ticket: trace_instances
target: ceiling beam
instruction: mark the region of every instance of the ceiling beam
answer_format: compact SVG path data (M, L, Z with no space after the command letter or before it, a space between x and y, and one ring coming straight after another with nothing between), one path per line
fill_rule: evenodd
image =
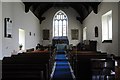
M41 22L47 18L44 17L40 17L39 21L40 19L40 24L43 23Z
M95 3L91 2L89 3L91 4L89 4L96 15L98 12L98 5L101 3L99 2L93 2Z
M62 8L67 7L71 7L76 10L76 11L79 15L80 16L76 16L76 19L80 21L82 23L84 19L88 16L91 11L93 10L95 14L96 13L97 15L98 11L98 5L101 3L99 2L23 2L25 5L25 11L26 13L29 12L30 9L40 21L41 24L44 19L45 21L45 17L42 17L42 16L46 11L52 7L61 7Z
M40 5L39 6L38 16L41 17L46 11L52 7L52 4L48 3L47 3L43 5L42 4Z
M35 12L37 9L39 5L39 3L33 3L32 7L32 11Z
M33 3L31 2L24 2L25 6L25 11L26 13L30 11L29 10L31 6Z

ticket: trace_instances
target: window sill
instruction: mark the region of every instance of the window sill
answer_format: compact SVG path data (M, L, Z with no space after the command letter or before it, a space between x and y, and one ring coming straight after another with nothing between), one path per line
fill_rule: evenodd
M112 40L105 40L103 41L101 42L103 43L112 43Z

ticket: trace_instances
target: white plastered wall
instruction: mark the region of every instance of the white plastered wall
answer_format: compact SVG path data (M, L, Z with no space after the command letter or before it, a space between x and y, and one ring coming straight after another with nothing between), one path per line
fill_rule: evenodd
M2 76L2 2L0 0L0 80L1 80Z
M3 41L1 42L3 43L2 47L2 51L3 57L6 56L11 56L11 52L15 51L13 50L18 51L19 47L19 28L25 30L25 49L34 48L35 48L36 45L39 41L40 43L40 24L38 18L36 18L36 16L30 11L27 13L25 13L25 7L23 3L19 2L3 2L2 5L2 21L3 27L2 25L3 30L2 28L3 34L2 32L3 37L2 38ZM11 19L13 23L12 24L12 38L5 38L4 35L4 18L9 18ZM29 34L31 31L31 37ZM35 32L35 37L34 35Z
M0 0L0 61L2 58L2 2Z
M90 40L97 40L98 44L97 42L97 49L98 51L107 52L109 54L113 54L118 55L118 3L116 2L102 2L104 3L100 3L100 5L98 7L98 13L96 14L92 11L84 21L83 24L84 27L87 27L87 39ZM112 43L102 43L102 24L101 19L102 15L111 10L112 10L112 21L113 21L112 25L113 23L112 27L113 26L112 30L113 34L112 32L113 35L112 36L113 40L112 38ZM94 27L97 26L98 26L98 37L95 37Z
M120 57L120 1L118 4L118 54Z

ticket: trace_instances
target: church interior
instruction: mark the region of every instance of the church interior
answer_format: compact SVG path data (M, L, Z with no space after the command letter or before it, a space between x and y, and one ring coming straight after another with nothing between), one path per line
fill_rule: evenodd
M8 2L0 1L0 71L1 77L0 75L1 80L23 80L27 79L32 80L120 80L120 26L120 1L112 2L105 2L101 1L95 2L63 2L65 1L42 2L38 1L38 2L32 1L28 2L23 0L18 1L20 2Z

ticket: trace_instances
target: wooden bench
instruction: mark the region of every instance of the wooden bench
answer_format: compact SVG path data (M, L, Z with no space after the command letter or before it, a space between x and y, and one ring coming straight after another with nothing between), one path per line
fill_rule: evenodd
M107 58L105 59L91 59L91 66L92 76L92 80L108 80L106 79L111 80L115 80L115 74L112 74L112 72L115 72L115 61L111 58Z
M116 62L115 69L115 80L120 80L120 56L114 56L115 62Z
M14 55L11 57L5 57L3 60L2 66L3 68L3 78L2 78L3 80L6 79L16 79L14 78L18 79L16 78L20 79L18 78L28 79L32 78L39 79L48 80L50 77L50 58L51 58L49 53L24 53L22 54ZM40 75L44 74L43 75L43 76Z
M76 78L78 80L82 79L80 80L92 80L92 76L94 75L93 73L94 71L94 67L93 69L92 63L95 62L91 60L96 59L105 59L103 60L109 59L107 54L103 54L99 52L91 51L75 51L71 53L70 56L72 67L73 70ZM114 78L114 74L113 77L111 74L110 77ZM96 63L99 64L99 62ZM108 67L107 67L108 69L110 68ZM112 68L114 71L113 67ZM106 75L108 75L107 73Z

